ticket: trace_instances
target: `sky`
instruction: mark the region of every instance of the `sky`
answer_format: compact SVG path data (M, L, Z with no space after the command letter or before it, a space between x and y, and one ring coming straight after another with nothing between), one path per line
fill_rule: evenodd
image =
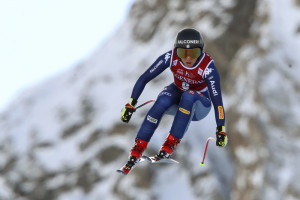
M86 58L103 43L105 39L119 26L126 17L128 13L133 0L60 0L0 0L0 105L0 111L4 109L21 91L69 68L75 65Z

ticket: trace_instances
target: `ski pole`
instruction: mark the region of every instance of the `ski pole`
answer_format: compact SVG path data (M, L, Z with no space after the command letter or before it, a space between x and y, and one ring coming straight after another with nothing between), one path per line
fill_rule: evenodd
M155 102L155 100L150 100L136 107L135 110L144 106L152 102Z
M202 166L204 166L204 161L206 156L208 145L210 140L212 140L216 141L215 138L211 137L209 137L206 142L206 145L204 153L202 162L199 164Z

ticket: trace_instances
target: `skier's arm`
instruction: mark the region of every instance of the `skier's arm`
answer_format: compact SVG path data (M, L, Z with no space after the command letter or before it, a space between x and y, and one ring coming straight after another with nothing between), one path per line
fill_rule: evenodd
M227 137L225 127L225 114L223 105L221 89L220 82L220 77L216 67L215 66L213 60L205 70L204 75L204 77L203 77L206 82L212 103L214 107L216 123L217 125L216 134L217 140L216 145L221 147L226 145L227 143Z
M217 126L224 126L225 122L225 115L223 107L222 94L221 95L220 77L218 72L214 64L214 62L211 62L209 66L205 69L206 73L204 73L204 79L206 82L210 96L212 102L214 107L215 113L216 122Z
M156 77L161 73L167 68L170 66L171 59L171 51L170 51L166 53L157 58L157 60L141 75L135 84L131 95L131 98L138 100L138 99L145 87L147 83Z
M168 52L160 56L139 78L135 84L135 85L133 89L129 103L126 104L123 111L121 116L121 120L128 123L132 115L135 110L135 106L139 97L144 89L147 83L153 79L161 73L167 68L170 66L171 58L171 51Z

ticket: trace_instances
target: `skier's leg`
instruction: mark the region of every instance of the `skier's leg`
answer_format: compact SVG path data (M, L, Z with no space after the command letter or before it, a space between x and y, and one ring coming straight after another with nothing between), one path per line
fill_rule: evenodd
M143 122L137 134L137 138L149 142L160 122L162 117L166 111L167 110L174 105L178 105L178 104L180 100L180 94L173 84L172 84L167 87L159 94L157 99L156 101L145 117Z
M165 158L169 158L172 153L176 147L179 143L187 129L190 122L193 117L195 111L198 112L200 111L195 108L197 104L195 102L200 101L198 102L202 102L198 105L204 106L201 108L206 108L204 111L208 113L210 109L210 101L205 97L193 91L187 91L182 94L182 95L179 106L172 125L170 133L166 139L166 140L162 146L160 151L158 155L158 157ZM200 115L204 117L204 114Z
M133 147L130 152L130 157L134 157L138 159L140 158L144 150L146 149L147 145L151 138L154 132L158 126L161 119L165 111L174 104L178 103L180 99L180 95L177 90L173 84L172 84L168 86L158 95L158 96L157 100L147 114L137 134L135 145Z
M208 91L201 93L199 93L200 97L198 96L199 99L194 103L193 112L191 117L192 121L199 121L203 119L207 116L211 109L211 101L209 97Z
M190 122L193 118L193 116L199 116L198 120L202 119L207 115L210 110L211 104L209 99L208 99L204 96L194 91L187 91L182 94L182 95L179 106L178 111L175 116L171 129L170 133L175 137L181 140L187 130Z
M199 121L203 119L207 116L211 109L211 104L209 99L206 100L209 102L209 106L202 105L204 104L200 101L199 100L194 103L193 112L191 118L192 116L192 120L190 121Z

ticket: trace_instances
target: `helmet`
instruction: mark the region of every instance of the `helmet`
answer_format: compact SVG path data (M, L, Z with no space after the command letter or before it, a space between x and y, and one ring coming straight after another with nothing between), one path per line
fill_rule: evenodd
M193 48L200 48L202 53L202 51L204 46L204 42L201 35L197 30L189 28L187 28L182 30L179 32L178 32L174 46L176 48L192 49Z

